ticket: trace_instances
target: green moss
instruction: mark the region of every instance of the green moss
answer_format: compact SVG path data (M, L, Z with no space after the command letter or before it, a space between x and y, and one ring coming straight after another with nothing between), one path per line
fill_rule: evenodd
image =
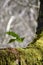
M21 48L11 49L13 50L9 49L0 49L0 65L43 65L43 34L41 33L39 38L37 38L35 42L30 44L27 48Z

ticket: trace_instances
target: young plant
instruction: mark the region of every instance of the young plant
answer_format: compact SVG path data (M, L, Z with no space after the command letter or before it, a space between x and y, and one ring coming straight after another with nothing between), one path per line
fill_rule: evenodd
M5 33L12 36L16 39L11 39L10 38L9 43L16 41L21 42L23 42L24 38L25 37L22 38L17 34L14 32L10 31Z

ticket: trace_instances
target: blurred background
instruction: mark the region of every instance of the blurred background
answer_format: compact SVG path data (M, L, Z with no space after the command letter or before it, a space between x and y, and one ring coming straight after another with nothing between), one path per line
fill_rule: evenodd
M32 6L31 9L30 9L30 5L29 8L26 8L26 12L27 12L25 15L24 14L22 18L23 18L23 21L26 20L27 22L24 23L23 26L21 27L21 24L19 28L18 27L16 28L14 27L14 24L16 24L16 23L14 23L14 21L13 21L12 26L10 25L11 30L12 29L13 32L15 30L15 32L17 32L19 35L23 36L25 33L23 31L26 29L27 30L27 26L26 23L29 23L29 31L26 31L26 33L28 32L28 34L26 39L27 39L26 42L27 43L27 40L29 41L30 44L31 39L33 40L34 34L32 34L32 33L35 33L36 34L35 30L36 31L36 27L37 27L37 34L39 34L41 32L41 30L43 30L43 1L42 0L40 0L40 11L38 11L39 12L39 16L37 20L38 21L38 27L37 27L37 24L34 21L33 13L31 13L31 9L32 9L32 11L34 11L35 13L34 13L36 16L38 16L38 13L36 13L36 10L38 10L36 8L33 10ZM8 28L10 27L6 25L7 25L10 19L10 17L11 17L11 19L13 18L11 16L17 15L16 14L20 14L21 12L19 11L19 8L20 10L24 10L24 6L22 7L22 6L19 6L20 4L16 3L15 0L11 0L11 2L10 3L6 5L5 1L10 1L10 0L0 0L0 10L1 12L0 12L0 19L1 21L0 21L1 23L0 23L0 41L1 41L1 43L3 43L4 39L7 41L7 39L5 33ZM30 1L31 4L35 4L36 6L39 0L27 0ZM23 29L22 27L24 27L25 29L22 31L23 32L23 35L22 35L20 27ZM15 22L18 21L19 24L19 20L16 19ZM29 40L28 40L28 37L30 37L31 34L31 38L29 38ZM14 2L16 6L14 7ZM3 3L5 3L4 6L3 6ZM32 15L32 17L29 14L31 14ZM31 20L32 17L33 17L33 19ZM23 0L23 1L26 1L26 0ZM24 24L25 24L25 27L24 27ZM18 31L18 28L20 31ZM8 40L9 40L9 37L8 37ZM18 0L17 2L20 1ZM2 6L4 7L2 8ZM30 16L28 17L28 15ZM27 18L29 18L28 20ZM2 5L1 2L2 2ZM20 19L21 22L21 19ZM6 41L5 44L6 44ZM33 1L35 1L33 2ZM15 7L17 7L15 8ZM15 13L17 13L15 14ZM28 15L27 14L28 13ZM36 19L36 17L35 18ZM6 22L4 23L4 22ZM36 3L36 4L35 3ZM36 10L35 9L36 9ZM30 11L29 10L30 10ZM25 12L25 11L24 11ZM26 16L26 17L25 17ZM30 17L30 18L29 17ZM29 21L29 22L28 22ZM33 23L32 22L33 22ZM32 23L32 24L31 23ZM7 26L7 27L6 27ZM33 27L32 27L33 26ZM26 27L26 28L25 27ZM31 33L30 33L31 32ZM29 36L28 36L29 35ZM25 45L25 44L24 44Z
M42 32L40 31L43 30L43 0L40 0L40 8L38 20L38 24L37 33L38 33Z

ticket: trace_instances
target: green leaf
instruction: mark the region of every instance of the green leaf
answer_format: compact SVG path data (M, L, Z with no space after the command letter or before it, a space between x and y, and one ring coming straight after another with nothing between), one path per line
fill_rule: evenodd
M14 32L10 31L5 33L7 33L7 34L12 36L17 38L15 39L10 39L9 43L16 41L15 40L19 42L23 42L24 38L20 38L20 36Z
M15 41L15 39L10 39L8 43L11 43Z
M15 40L19 41L17 42L23 42L24 38L19 38Z
M20 36L14 32L10 31L5 33L7 34L17 38Z

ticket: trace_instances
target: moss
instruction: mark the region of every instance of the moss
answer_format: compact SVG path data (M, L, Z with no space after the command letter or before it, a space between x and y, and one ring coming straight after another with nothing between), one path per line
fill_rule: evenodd
M37 38L35 42L30 44L27 48L15 48L17 49L13 48L12 49L10 48L6 49L8 48L5 49L0 49L0 65L43 65L43 34L41 33L39 38Z

